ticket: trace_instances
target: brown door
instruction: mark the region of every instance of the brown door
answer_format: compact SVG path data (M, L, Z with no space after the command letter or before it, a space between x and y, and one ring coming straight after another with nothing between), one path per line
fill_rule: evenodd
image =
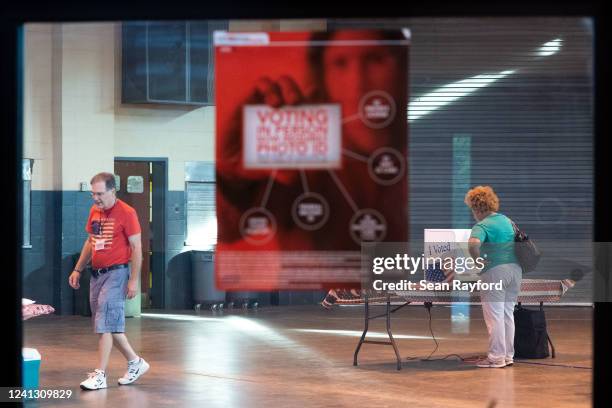
M130 161L115 161L114 166L114 173L120 177L117 197L135 209L137 213L142 232L142 243L143 259L141 273L142 308L149 307L149 292L151 287L150 266L151 245L150 240L151 234L150 230L151 214L151 187L150 166L150 162Z

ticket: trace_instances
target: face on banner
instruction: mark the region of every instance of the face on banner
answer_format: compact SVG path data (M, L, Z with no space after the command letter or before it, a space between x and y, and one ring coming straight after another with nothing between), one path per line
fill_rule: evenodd
M365 32L341 32L330 38L334 41L345 42L372 41L361 46L331 46L324 49L322 58L325 89L330 102L340 103L343 114L345 135L344 147L362 153L367 153L391 143L392 134L386 126L379 126L391 117L395 108L395 102L407 94L401 85L405 82L405 63L398 54L398 50L376 44L380 39L379 33Z
M215 33L217 142L216 147L218 242L215 269L218 288L228 290L320 289L328 287L354 287L359 284L360 251L362 242L408 240L407 193L407 163L408 39L400 32L362 30L325 33Z

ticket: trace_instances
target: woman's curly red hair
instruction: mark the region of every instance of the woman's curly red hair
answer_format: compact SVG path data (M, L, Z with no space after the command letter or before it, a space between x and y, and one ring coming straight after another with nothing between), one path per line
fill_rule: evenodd
M498 197L490 186L477 186L467 192L464 200L467 206L474 211L482 213L493 211L498 211L499 207L499 199Z

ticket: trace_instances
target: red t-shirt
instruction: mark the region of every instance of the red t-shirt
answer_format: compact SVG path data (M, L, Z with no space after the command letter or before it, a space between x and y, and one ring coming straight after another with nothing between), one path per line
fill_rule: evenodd
M139 223L136 211L123 201L117 199L115 204L111 209L103 210L94 205L92 206L85 230L91 235L92 259L92 267L97 268L103 268L118 264L124 264L129 262L131 255L131 248L127 237L141 233L141 229Z

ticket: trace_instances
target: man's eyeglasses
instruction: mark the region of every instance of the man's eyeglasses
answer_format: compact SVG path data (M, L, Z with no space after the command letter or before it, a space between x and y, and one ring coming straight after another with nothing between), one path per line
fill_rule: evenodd
M92 192L90 193L92 198L100 197L107 193L107 192L111 190L105 190L107 191L99 192Z

